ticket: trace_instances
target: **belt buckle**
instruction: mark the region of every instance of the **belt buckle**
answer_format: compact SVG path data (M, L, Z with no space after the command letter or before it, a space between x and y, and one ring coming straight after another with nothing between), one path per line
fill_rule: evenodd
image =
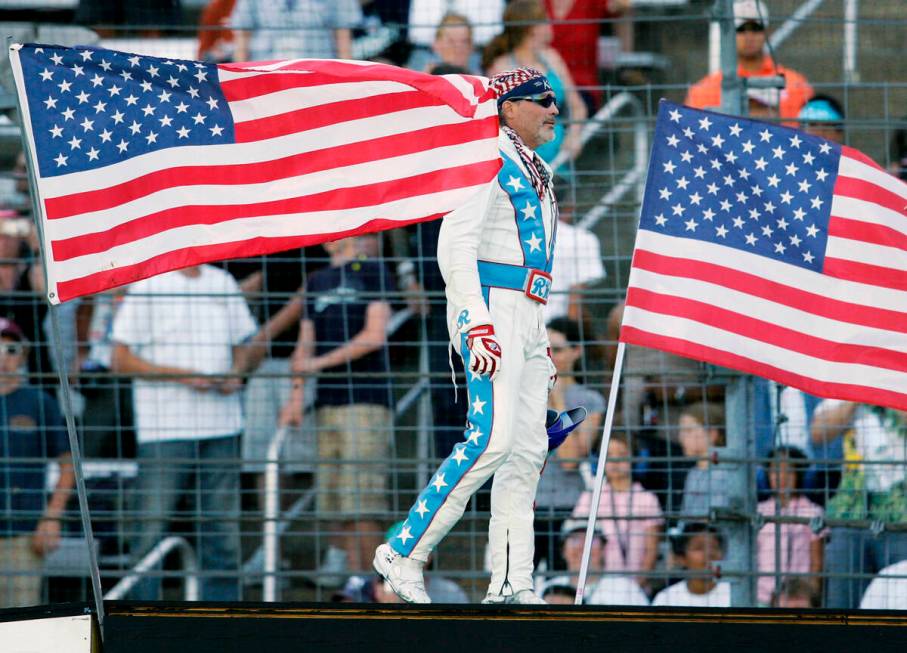
M552 276L544 271L536 269L532 269L529 276L525 290L526 296L535 301L546 306L552 283Z

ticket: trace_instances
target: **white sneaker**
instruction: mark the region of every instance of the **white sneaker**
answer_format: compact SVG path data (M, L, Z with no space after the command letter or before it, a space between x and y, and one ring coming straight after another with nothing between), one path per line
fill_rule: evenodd
M329 546L325 553L321 566L317 569L314 581L316 585L326 588L337 588L342 587L349 575L347 565L347 553L342 549L333 546Z
M376 572L385 579L396 594L403 600L408 603L426 604L432 602L425 589L421 563L400 554L393 550L386 542L376 549L373 565Z
M524 589L510 595L495 594L489 593L485 597L481 602L483 604L506 605L547 605L547 603L530 589Z

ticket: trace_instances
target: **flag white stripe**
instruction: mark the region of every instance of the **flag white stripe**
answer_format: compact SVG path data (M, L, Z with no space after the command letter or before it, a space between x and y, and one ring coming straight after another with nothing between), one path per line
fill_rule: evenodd
M712 263L743 272L750 272L762 278L795 288L806 289L815 294L839 301L861 304L875 308L902 312L907 311L907 292L851 281L828 277L819 273L754 254L703 241L675 237L642 229L637 234L636 249L642 249L666 256L676 257L680 256L696 261Z
M247 99L230 102L229 106L235 123L239 123L283 114L289 111L296 111L337 102L357 100L381 94L389 94L414 91L411 86L397 82L386 81L384 82L356 82L332 84L315 87L304 87L284 89Z
M894 269L894 270L907 271L907 252L901 249L868 243L864 241L833 237L829 237L826 252L826 257L846 260L854 262Z
M406 133L425 128L458 124L470 121L446 106L413 109L340 123L265 140L246 143L168 148L151 152L96 170L87 170L60 177L52 177L41 179L46 198L52 198L68 195L77 190L81 192L104 189L155 172L175 167L199 165L199 147L205 147L205 161L214 161L218 165L251 164L322 149L327 143L334 147L357 143L365 140ZM477 111L477 118L484 118L496 113L495 103L484 103ZM496 156L496 145L492 156Z
M744 314L810 336L815 336L838 343L882 348L907 354L907 334L850 323L825 317L706 281L671 276L635 268L633 274L632 286L658 293L701 302Z
M168 188L106 210L86 213L48 221L48 227L54 241L90 233L101 232L149 214L183 206L226 206L251 203L259 201L278 201L333 190L357 186L365 180L369 183L380 183L410 176L476 163L484 153L497 151L497 138L429 150L392 158L301 175L255 184L222 184L177 186Z
M746 358L781 369L794 371L822 382L858 385L901 393L907 392L907 375L901 372L860 364L835 363L797 352L772 344L752 339L739 334L710 326L693 320L656 313L628 305L623 315L623 324L667 338L677 338Z
M907 200L907 184L886 172L855 159L842 155L839 164L839 176L853 178L871 183L887 190Z
M903 234L907 235L907 220L904 216L881 205L868 201L842 196L835 196L833 200L831 214L833 216L857 220L890 228Z
M265 234L269 237L286 237L335 233L355 229L367 220L378 218L402 222L451 211L487 185L483 185L439 192L361 208L244 218L211 225L193 225L162 232L137 241L112 248L102 253L83 256L55 264L59 280L73 279L145 261L159 255L183 248L214 245L259 237ZM325 225L332 226L329 232L325 230Z

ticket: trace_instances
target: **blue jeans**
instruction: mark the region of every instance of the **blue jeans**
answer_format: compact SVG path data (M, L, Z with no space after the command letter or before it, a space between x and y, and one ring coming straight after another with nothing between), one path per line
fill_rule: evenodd
M884 567L907 558L907 533L899 532L884 532L876 536L866 530L846 527L833 527L830 539L826 547L824 564L825 572L829 575L826 586L826 607L837 609L854 609L858 607L864 592L874 575ZM838 577L833 574L852 575L865 574L865 577Z
M137 562L164 537L172 534L168 527L175 518L190 522L190 526L179 534L190 531L194 536L201 577L201 599L211 601L234 601L240 598L238 572L240 564L239 520L240 512L240 436L233 436L187 441L168 441L138 445L139 471L135 498L136 524L131 539L133 563ZM148 577L138 583L129 595L136 600L153 600L161 598L161 578ZM182 498L189 500L194 512L176 510Z

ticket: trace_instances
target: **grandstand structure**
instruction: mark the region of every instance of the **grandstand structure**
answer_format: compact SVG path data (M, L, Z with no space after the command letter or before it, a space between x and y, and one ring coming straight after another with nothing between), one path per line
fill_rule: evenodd
M122 297L111 293L55 307L60 330L55 337L43 295L31 285L4 288L4 310L29 322L28 382L71 406L79 441L93 541L88 543L75 490L63 515L61 545L40 564L41 604L71 603L59 609L2 603L0 630L18 620L94 615L94 646L108 650L237 650L265 641L288 649L304 640L325 650L365 646L380 650L408 641L437 641L439 648L526 646L545 651L565 642L627 650L644 645L655 650L779 650L857 647L869 641L881 652L903 648L907 587L903 566L889 571L880 601L862 603L865 587L886 568L907 556L907 418L897 426L905 444L870 461L860 479L880 468L901 480L875 493L905 504L882 519L865 503L841 509L849 471L862 461L848 437L862 412L825 443L813 418L822 398L797 398L777 384L714 366L641 350L627 351L612 435L629 445L607 464L626 463L633 477L627 508L603 499L598 513L608 540L588 582L621 577L636 582L649 602L669 586L700 578L728 586L727 608L627 607L620 596L606 605L554 606L539 611L474 605L421 607L394 605L362 557L328 555L351 533L368 542L400 520L442 455L440 397L454 401L443 338L431 320L446 310L432 252L425 250L432 233L423 225L364 240L360 254L387 266L394 280L364 300L387 302L393 311L382 350L392 374L364 376L391 394L392 425L383 431L390 454L382 461L386 507L376 516L322 510L332 490L319 486L319 427L312 395L300 428L267 427L230 463L241 469L239 552L225 570L211 570L199 544L218 517L201 512L202 484L185 493L163 538L139 556L132 542L154 519L135 507L139 473L130 377L92 359L105 348ZM553 158L561 212L597 240L601 273L562 293L578 328L576 380L606 399L611 383L620 307L626 291L659 99L683 102L691 85L736 56L721 47L721 0L635 0L629 13L596 17L599 85L593 87L579 155ZM907 72L900 57L907 31L903 0L766 0L770 51L776 62L805 75L815 93L837 99L843 110L843 141L903 178L907 152L896 150L898 133L907 130ZM93 46L173 59L197 59L200 35L216 27L199 27L207 2L183 0L178 19L162 24L78 23L79 3L71 0L24 0L0 5L0 21L14 41ZM330 259L329 253L316 247L222 264L235 277L258 326L268 322ZM474 496L463 519L435 552L427 570L429 584L451 583L470 604L485 594L489 489ZM22 146L12 79L6 61L0 64L0 164L0 207L31 217L18 156ZM406 39L408 2L395 12L366 1L363 22L352 31L353 56L406 65L415 49ZM545 591L573 573L566 551L569 519L584 517L571 502L537 505L537 590ZM778 515L772 451L789 444L804 449L806 460L790 466L817 512ZM720 428L722 435L696 454L685 450L682 417L702 402L722 407ZM720 531L724 550L697 570L685 563L685 530L692 522ZM591 494L599 443L578 455L557 460L579 491ZM236 582L236 602L205 601L206 583L226 577ZM53 457L0 460L0 465L47 464L45 495L50 495L61 473ZM27 271L36 254L25 240L2 264ZM697 475L708 491L694 510L684 497L688 478ZM296 338L295 324L269 352L268 359L289 358ZM155 605L132 600L147 579L160 581ZM256 395L274 417L285 403L272 388ZM258 379L290 382L287 366L258 370ZM343 460L354 475L372 468L377 461L355 456ZM321 383L353 392L347 375L332 373ZM0 564L0 601L17 574ZM0 528L19 517L0 498ZM103 602L94 596L89 568L95 559ZM646 549L644 566L629 565L632 549ZM804 603L783 603L789 588L800 588ZM67 372L72 391L63 397L59 360ZM344 529L361 521L381 531ZM462 0L455 9L481 5L485 0ZM293 30L267 27L276 40ZM249 391L252 374L238 377ZM620 39L629 29L633 49ZM790 566L798 555L807 566Z

